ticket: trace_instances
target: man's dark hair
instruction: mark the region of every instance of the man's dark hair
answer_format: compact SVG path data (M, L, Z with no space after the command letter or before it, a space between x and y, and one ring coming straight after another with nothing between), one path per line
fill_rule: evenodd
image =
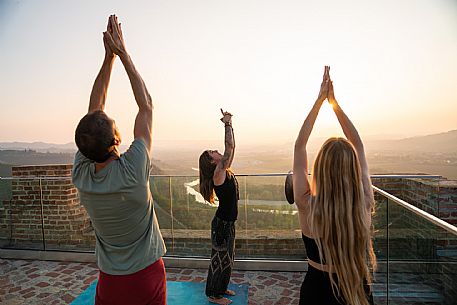
M113 122L103 111L99 110L86 114L80 121L75 132L75 142L80 152L86 157L96 162L101 163L106 161L111 155L114 149L114 144L115 134Z

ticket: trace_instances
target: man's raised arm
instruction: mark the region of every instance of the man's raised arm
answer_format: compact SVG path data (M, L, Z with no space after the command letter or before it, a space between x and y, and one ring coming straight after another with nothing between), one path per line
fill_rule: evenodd
M106 98L113 64L115 59L115 55L108 43L107 38L106 31L103 34L103 39L105 50L105 57L101 68L96 78L91 92L88 113L99 110L104 111ZM112 30L110 26L110 21L108 21L107 32L112 33Z
M120 57L122 62L128 75L137 104L139 108L136 118L135 117L134 136L136 138L142 138L145 142L149 152L151 151L152 129L152 124L153 108L152 99L149 93L143 80L138 72L135 67L129 55Z
M110 19L111 26L113 30L113 34L107 35L109 45L120 58L128 75L139 110L135 120L134 133L134 138L142 138L145 142L149 152L151 151L152 125L152 113L153 109L152 100L144 82L134 65L126 49L120 24L118 22L116 16L112 15Z

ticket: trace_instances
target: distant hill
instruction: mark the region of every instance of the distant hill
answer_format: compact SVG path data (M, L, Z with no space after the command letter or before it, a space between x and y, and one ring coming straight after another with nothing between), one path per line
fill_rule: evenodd
M395 148L399 150L431 152L452 153L457 153L457 130L452 130L452 131L424 136L408 138L400 140L394 141Z
M375 136L367 136L363 138L372 173L388 173L399 172L439 174L452 179L457 179L457 129L447 132L423 136L391 140L387 137ZM58 164L71 164L76 150L74 143L58 144L39 142L30 143L20 142L0 142L0 176L6 176L11 174L11 165ZM293 157L293 143L285 143L281 145L245 145L238 147L234 169L239 173L287 172L291 168ZM193 169L198 167L198 160L201 150L188 143L191 149L178 149L167 142L163 148L154 147L152 174L199 174ZM317 152L325 139L321 138L312 138L310 142L309 159L312 163ZM121 146L121 151L125 150L128 146ZM17 149L13 151L13 147Z
M397 151L402 152L406 151L411 152L430 152L457 153L457 130L451 130L451 131L435 134L392 140L385 137L380 141L381 136L368 136L363 138L366 148L373 152L376 151ZM37 152L62 153L74 153L77 149L75 143L71 142L66 144L59 144L40 142L35 142L31 143L25 142L0 142L0 150L33 150ZM239 151L244 150L249 150L268 152L276 151L279 149L293 150L293 143L288 143L278 146L258 145L251 147L239 147ZM176 149L169 143L159 148L155 146L155 152L164 151L168 157L170 151L180 152L184 150L180 148ZM325 140L324 138L315 138L311 137L309 145L314 150L318 150ZM121 145L121 151L125 151L129 145ZM190 142L186 147L193 147Z
M32 165L55 164L71 164L73 161L74 153L54 153L48 152L44 153L33 150L0 150L0 162L4 164L13 165Z
M57 144L41 142L34 142L30 143L26 142L0 142L0 150L32 150L40 152L68 152L68 153L76 151L76 147L75 143L71 142L66 144Z
M364 141L368 151L373 152L377 152L390 151L394 152L429 153L451 153L457 154L457 130L453 130L447 132L423 136L414 137L395 140L370 140Z
M34 165L57 164L72 164L74 157L74 152L68 153L39 152L34 150L0 150L0 176L5 177L11 176L11 170L12 166L19 165ZM162 170L156 165L157 161L153 160L152 168L151 173L156 174L163 174Z

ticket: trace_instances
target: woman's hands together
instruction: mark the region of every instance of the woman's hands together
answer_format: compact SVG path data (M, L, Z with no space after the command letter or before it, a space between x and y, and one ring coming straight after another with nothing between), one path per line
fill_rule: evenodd
M320 89L317 100L320 102L323 102L326 98L327 100L329 86L328 85L328 84L330 80L329 71L330 67L329 66L325 66L324 70L323 81L322 81Z
M327 99L329 103L333 103L337 101L336 100L334 94L333 84L331 80L329 72L330 68L330 66L325 66L324 70L323 81L322 81L317 101L321 103Z

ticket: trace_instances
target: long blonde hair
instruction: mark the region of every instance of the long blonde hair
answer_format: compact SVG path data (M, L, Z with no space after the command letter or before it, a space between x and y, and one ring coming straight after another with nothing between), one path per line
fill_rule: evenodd
M372 246L370 225L367 217L369 212L366 207L360 164L355 150L351 143L343 138L330 138L324 143L317 156L314 164L311 188L312 197L310 219L311 230L316 239L320 258L322 263L327 265L333 294L347 303L353 305L369 305L364 287L364 280L371 284L371 273L377 263Z

